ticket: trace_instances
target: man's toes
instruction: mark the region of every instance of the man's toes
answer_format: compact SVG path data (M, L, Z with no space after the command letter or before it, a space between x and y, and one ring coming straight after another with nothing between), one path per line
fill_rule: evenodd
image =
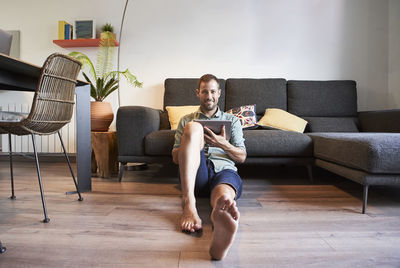
M225 205L225 201L228 199L224 197L226 196L222 196L218 198L216 206L217 205L219 207L221 207Z
M231 214L234 220L238 220L240 216L240 214L238 210L236 209L237 210L231 213Z
M185 231L189 231L190 230L189 223L188 222L184 222L182 225L182 230Z
M228 210L229 213L233 214L237 214L239 212L237 207L234 205L232 205Z
M232 202L233 201L228 198L224 196L221 196L217 201L217 205L216 203L217 208L223 210L228 209Z
M226 210L236 221L239 218L240 214L235 201L233 201L230 207L229 206Z
M201 224L194 224L193 229L196 231L203 229L202 228Z

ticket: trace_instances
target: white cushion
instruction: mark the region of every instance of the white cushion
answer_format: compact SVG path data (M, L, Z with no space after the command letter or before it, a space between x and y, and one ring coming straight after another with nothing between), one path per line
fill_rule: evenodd
M6 123L13 122L19 122L28 117L29 114L27 113L9 112L0 111L0 123L3 122L8 122ZM1 128L1 124L0 126Z

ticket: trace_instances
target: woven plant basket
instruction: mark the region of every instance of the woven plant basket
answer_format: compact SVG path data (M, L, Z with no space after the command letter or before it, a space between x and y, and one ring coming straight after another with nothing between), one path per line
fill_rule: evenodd
M113 120L114 116L111 105L109 102L92 101L91 104L91 131L100 132L105 132L109 130L110 125Z

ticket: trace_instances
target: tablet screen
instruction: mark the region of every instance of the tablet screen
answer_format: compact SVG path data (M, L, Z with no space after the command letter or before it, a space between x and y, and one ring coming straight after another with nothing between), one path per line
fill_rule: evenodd
M231 135L231 128L232 122L229 120L203 120L195 119L194 121L199 123L204 126L205 126L214 132L215 134L220 135L221 133L222 126L225 126L225 129L226 139L229 140Z

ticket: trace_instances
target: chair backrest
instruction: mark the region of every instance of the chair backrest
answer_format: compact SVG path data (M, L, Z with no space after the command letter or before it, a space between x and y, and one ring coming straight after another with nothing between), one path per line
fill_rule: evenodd
M24 120L23 125L28 131L38 134L49 134L57 131L66 124L70 122L73 112L74 100L74 96L77 78L82 64L77 60L65 55L56 53L49 56L46 60L42 68L30 113L27 119Z
M12 36L12 35L0 29L0 53L2 53L8 55L9 55L11 46Z

